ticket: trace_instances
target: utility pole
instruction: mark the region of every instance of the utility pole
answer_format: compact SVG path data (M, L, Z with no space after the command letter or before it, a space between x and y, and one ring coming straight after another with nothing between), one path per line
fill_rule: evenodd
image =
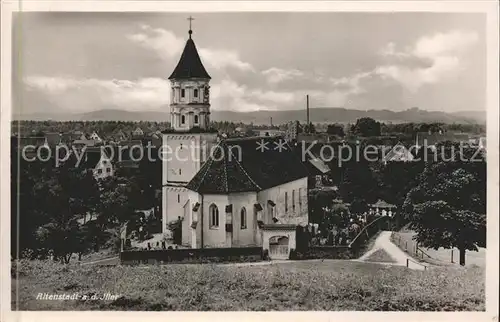
M310 131L309 124L310 126L309 109L309 95L306 95L306 125L307 133L311 132Z

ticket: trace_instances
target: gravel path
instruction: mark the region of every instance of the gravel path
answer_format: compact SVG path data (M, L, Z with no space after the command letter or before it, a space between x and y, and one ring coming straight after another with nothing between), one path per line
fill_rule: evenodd
M359 258L358 261L364 261L372 254L379 249L385 250L396 262L391 265L407 266L407 260L408 262L408 267L412 269L421 270L425 269L424 265L417 262L398 247L390 240L391 235L392 231L383 231L376 239L372 249Z

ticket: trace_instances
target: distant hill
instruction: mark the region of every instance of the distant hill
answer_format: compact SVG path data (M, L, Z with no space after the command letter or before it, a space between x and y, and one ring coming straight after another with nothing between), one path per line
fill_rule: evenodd
M459 111L461 112L456 112L452 114L455 116L476 120L479 123L484 124L486 123L487 115L486 111L481 112L475 111Z
M351 109L322 107L324 108L311 108L310 113L310 120L315 123L353 123L361 117L369 117L385 123L428 122L459 123L486 123L486 112L468 111L452 113L429 111L414 108L402 111L378 110L357 110ZM127 121L170 121L169 111L140 111L134 112L115 109L107 109L87 113L71 114L42 113L19 115L15 115L13 119L32 120L50 120L59 121L78 120L93 121L104 120ZM224 121L260 124L269 124L271 117L274 124L281 124L293 120L306 121L306 115L305 110L285 110L283 111L264 111L246 112L224 111L212 111L211 119L215 121Z

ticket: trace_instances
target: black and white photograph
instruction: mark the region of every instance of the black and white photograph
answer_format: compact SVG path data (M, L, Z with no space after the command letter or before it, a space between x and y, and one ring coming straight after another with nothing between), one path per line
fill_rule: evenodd
M140 9L140 3L114 0L115 7L76 9L87 1L64 1L25 11L12 0L2 28L2 86L2 310L17 322L24 311L153 311L316 311L482 312L478 320L492 321L498 318L498 32L498 3L483 1L478 10L433 10L390 10L388 5L375 10L378 1L356 2L355 10L340 10L340 1L315 10L314 1L302 7L283 1L279 10L270 10L265 1L246 4L238 11L238 1L209 8L210 1L180 3L175 6Z

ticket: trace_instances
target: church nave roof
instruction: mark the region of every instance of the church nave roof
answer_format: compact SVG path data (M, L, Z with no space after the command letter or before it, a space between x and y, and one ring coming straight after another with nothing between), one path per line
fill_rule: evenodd
M214 150L213 156L206 162L186 187L191 190L204 194L224 194L240 192L259 191L267 189L308 176L309 172L304 164L282 137L256 137L258 138L228 139L220 142L218 148ZM260 144L264 144L265 148L259 149ZM283 144L280 150L279 144Z

